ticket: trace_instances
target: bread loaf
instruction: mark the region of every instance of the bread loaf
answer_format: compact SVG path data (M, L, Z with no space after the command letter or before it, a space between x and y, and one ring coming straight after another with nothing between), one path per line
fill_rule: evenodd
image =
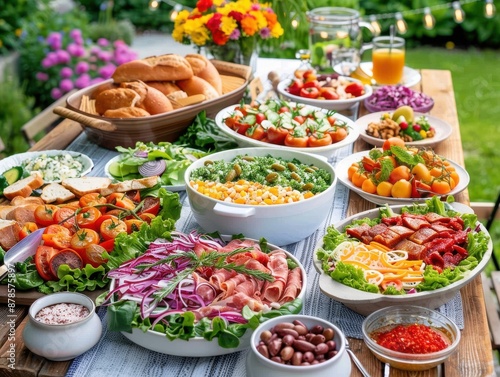
M31 195L34 189L41 187L44 183L42 176L39 172L32 172L30 176L17 181L11 185L8 186L4 189L3 194L6 198L10 200L17 196L27 197Z
M166 97L167 96L173 93L182 90L175 83L167 81L149 81L151 82L146 82L147 85L156 89L163 93Z
M41 197L45 203L51 203L56 202L60 204L65 202L71 199L75 198L75 194L67 189L59 183L52 183L45 186L42 190Z
M147 96L149 87L143 82L139 80L135 81L120 83L120 87L134 90L138 95L139 93L140 99L136 102L135 106L141 105L146 98Z
M141 108L137 107L123 107L123 108L108 110L103 114L103 116L111 118L132 118L150 116L151 114L145 110Z
M218 71L211 61L204 56L199 54L189 54L184 56L191 66L193 71L194 75L200 77L206 81L215 88L219 95L222 95L222 80Z
M219 94L216 89L205 80L197 76L193 76L192 78L184 80L180 80L175 83L190 96L201 94L205 96L206 100L211 100L219 97Z
M118 86L112 82L110 82L100 85L96 88L94 90L91 94L90 98L92 99L96 99L98 95L102 92L106 90L112 89L116 89Z
M161 92L153 87L149 87L147 93L145 100L137 106L147 111L149 114L154 115L164 113L173 110L173 106L167 97Z
M188 61L184 58L175 54L164 54L166 55L154 56L125 63L117 67L112 77L114 81L118 83L136 80L140 80L145 82L152 81L173 81L187 79L193 76L193 71Z
M79 178L70 178L64 179L61 183L63 186L72 192L77 196L80 197L88 193L98 192L102 189L108 187L111 183L111 179L104 177L81 177Z
M118 88L114 89L109 89L102 92L97 95L95 102L96 111L101 115L103 114L108 110L118 109L124 107L134 107L141 98L139 94L132 89L124 88Z

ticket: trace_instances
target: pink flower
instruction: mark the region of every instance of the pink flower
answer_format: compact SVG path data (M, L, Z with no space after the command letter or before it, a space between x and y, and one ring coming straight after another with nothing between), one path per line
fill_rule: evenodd
M105 47L109 45L109 41L107 39L103 38L99 38L97 41L97 45L102 46L100 47Z
M89 75L85 73L86 74L83 74L75 80L75 86L77 89L81 89L86 87L90 85L91 79Z
M76 74L80 74L87 73L89 70L89 64L85 61L81 61L77 63L75 67L75 72Z
M70 53L69 55L68 51L62 50L58 50L56 53L57 58L57 62L60 64L66 64L70 62L71 58Z
M82 37L82 33L80 29L72 29L69 34L71 38L75 40L77 39L81 39Z
M67 67L63 67L60 71L60 74L61 78L70 78L73 74L73 70L71 68Z
M104 80L105 79L111 78L111 77L114 72L116 68L116 66L112 64L109 64L103 67L102 67L98 70L99 72L100 78L101 76Z
M51 97L55 100L60 99L63 94L63 93L60 89L56 87L51 90Z
M47 81L49 79L49 75L47 73L41 72L37 72L36 77L39 81Z
M62 44L62 36L60 33L56 32L51 32L53 33L50 33L46 40L47 43L53 50L57 50L61 48Z
M73 82L69 79L64 79L60 81L59 87L63 92L67 92L71 91L74 87L74 86Z
M108 62L112 60L112 53L111 53L107 51L101 51L101 52L97 54L98 59L104 62Z
M85 48L82 46L78 45L74 43L72 43L67 46L67 50L71 56L77 57L81 57L85 55Z

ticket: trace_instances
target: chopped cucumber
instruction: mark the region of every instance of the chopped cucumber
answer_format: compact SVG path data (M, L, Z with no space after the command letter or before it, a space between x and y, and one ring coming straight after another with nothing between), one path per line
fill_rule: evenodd
M11 185L23 177L24 169L20 166L15 166L2 173L2 175L6 180L9 186L10 185Z

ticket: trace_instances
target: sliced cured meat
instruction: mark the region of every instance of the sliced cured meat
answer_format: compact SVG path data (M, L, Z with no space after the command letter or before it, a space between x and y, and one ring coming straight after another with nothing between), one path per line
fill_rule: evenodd
M442 256L443 258L444 264L444 268L449 268L453 269L463 258L460 254L453 254L449 252L447 252Z
M410 236L414 233L414 230L408 228L404 226L398 225L394 225L396 226L391 226L388 228L406 238Z
M365 223L364 224L351 227L346 229L346 233L350 236L360 240L363 234L370 229L371 229L371 226Z
M440 215L436 213L430 212L425 215L426 220L430 222L431 223L433 223L437 221L444 222L449 222L451 218Z
M454 217L453 219L452 217L449 223L449 227L455 230L463 230L464 225L463 220L459 217Z
M468 238L467 233L466 231L461 230L456 232L455 232L453 236L454 239L456 244L461 245L466 243Z
M430 227L431 225L427 220L416 217L410 216L403 216L403 225L407 227L416 231L417 230L423 227Z
M195 280L196 288L196 294L197 294L206 302L211 302L215 299L216 295L216 289L204 278L195 272L194 271L192 275L194 282Z
M395 245L405 238L401 235L393 231L389 228L388 228L381 234L377 234L379 235L374 236L373 240L382 244L392 249Z
M412 234L409 238L409 240L421 245L431 241L431 240L435 238L438 234L436 231L429 227L423 227L418 230Z
M462 256L462 259L467 258L469 254L468 255L468 251L464 248L458 245L453 245L453 249L454 251Z
M389 226L401 226L402 224L402 220L401 216L393 216L391 217L385 217L381 219L381 222Z
M451 229L445 225L444 225L441 223L433 223L431 226L431 228L437 232L449 232Z
M231 271L222 269L215 271L211 277L210 276L209 282L214 285L217 289L220 289L221 284L228 279L236 275L237 274L235 271Z
M437 253L443 254L447 252L452 252L454 243L454 240L449 238L445 239L446 238L437 238L425 244L427 248L429 254L435 252L439 252Z
M431 265L436 267L440 270L444 270L444 265L445 263L443 258L440 254L439 252L435 251L436 252L432 252L425 257L424 261L427 265Z
M302 286L302 277L301 268L297 267L290 271L284 292L279 302L282 304L294 300L299 294L301 290Z
M220 284L220 288L224 293L223 292L223 297L227 297L233 295L237 286L243 283L247 280L246 276L242 274L238 274L236 275L231 277Z
M242 292L238 292L233 295L226 298L218 301L214 301L210 306L223 306L221 307L227 306L240 311L242 310L244 306L248 305L251 310L256 311L261 311L264 307L263 303L259 300L255 298L249 296Z
M408 259L411 260L418 260L423 259L423 255L426 251L426 247L422 245L417 244L407 239L405 239L401 241L395 246L396 251L397 250L403 250L407 252L408 252Z
M388 226L382 223L375 225L368 230L367 232L369 236L374 237L377 235L383 234L388 228Z
M279 302L284 290L286 284L288 279L289 272L288 265L286 259L286 255L283 251L278 249L274 251L270 254L270 258L268 266L271 271L271 273L275 280L272 282L265 282L263 289L263 300L271 302Z

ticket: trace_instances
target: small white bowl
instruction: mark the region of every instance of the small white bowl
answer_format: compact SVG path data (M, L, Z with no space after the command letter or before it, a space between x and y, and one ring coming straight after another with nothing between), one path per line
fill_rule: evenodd
M325 100L311 99L291 94L285 89L291 84L290 78L279 82L277 89L280 95L284 97L285 99L299 103L303 103L308 105L330 110L340 111L349 109L357 105L372 95L373 91L372 87L369 85L363 85L365 93L361 96L349 99ZM350 77L342 77L347 81L361 83L361 81Z
M449 356L455 352L461 337L460 330L454 322L444 315L436 311L424 307L407 305L408 306L396 306L384 308L377 311L368 316L364 321L362 327L364 341L373 354L381 361L385 363L389 363L392 367L403 370L412 371L420 371L432 368L444 362ZM371 334L380 329L387 328L401 324L406 325L415 324L419 324L432 327L442 332L449 342L449 346L441 351L423 354L414 354L398 352L382 346L372 339Z
M351 372L351 362L346 350L346 341L345 336L339 328L333 324L321 318L304 315L287 315L268 320L260 325L253 333L251 339L251 347L246 362L246 371L248 377L257 377L262 376L277 377L300 376L328 377L335 376L349 376ZM288 322L292 324L294 320L298 320L311 329L313 326L320 325L325 328L332 328L335 333L334 339L338 353L333 357L324 362L318 364L306 366L285 365L271 360L263 356L257 349L262 332L271 329L279 323Z
M54 361L63 361L72 359L82 354L90 349L99 341L102 331L102 324L100 319L95 312L95 304L90 298L80 293L68 292L61 292L44 296L38 299L30 306L27 323L22 334L25 345L32 352L47 359ZM77 304L83 305L88 309L89 313L85 318L66 324L46 324L35 319L36 314L43 308L60 303Z
M270 243L280 246L286 245L300 241L315 232L327 216L333 200L337 178L334 169L325 159L311 154L289 150L268 148L241 148L216 153L202 158L194 162L187 168L185 173L186 189L191 210L198 224L207 232L217 231L223 235L243 234L249 238L259 239L263 236ZM253 205L229 203L211 198L196 191L189 183L193 170L203 167L206 161L231 161L238 155L261 156L269 155L290 160L296 159L303 164L313 165L330 173L331 177L331 185L324 191L310 198L292 203L271 205Z

